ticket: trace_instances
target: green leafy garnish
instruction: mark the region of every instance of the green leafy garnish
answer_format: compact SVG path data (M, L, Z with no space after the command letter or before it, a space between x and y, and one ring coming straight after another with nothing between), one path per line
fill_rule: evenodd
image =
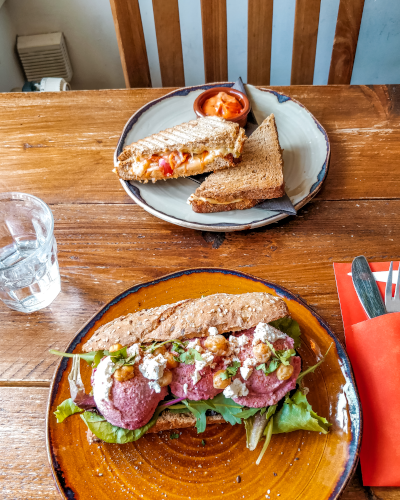
M180 433L174 433L172 432L169 437L171 440L174 439L178 439L180 435L178 434Z
M289 336L294 339L294 348L297 349L301 344L300 335L301 337L301 332L298 322L287 316L285 317L269 323L272 326L285 333Z
M202 440L201 443L202 446L205 446L206 444L205 440Z
M191 348L182 353L179 358L181 362L185 363L186 364L194 364L195 360L202 361L203 361L203 359L198 351L192 348Z
M242 364L238 361L234 361L232 365L228 366L225 371L221 374L219 375L222 380L225 380L232 377L236 375L238 370L241 365Z
M166 341L162 342L155 342L149 346L143 345L141 345L141 349L145 351L150 351L150 353L152 353L158 348L168 343L171 343L170 339Z
M188 343L188 341L183 342L177 339L173 341L171 351L173 351L179 354L182 354L186 352L184 348Z
M268 365L267 367L265 363L259 365L256 369L257 370L261 370L263 371L265 375L267 375L274 372L278 367L280 363L278 358L273 358Z
M185 405L196 418L196 425L197 433L201 433L205 431L206 427L206 414L207 410L214 410L215 408L211 402L206 402L202 400L198 401L192 401L184 400L182 401Z
M147 424L136 430L130 430L118 427L111 424L101 415L97 413L87 411L80 415L82 419L86 424L91 432L97 436L100 439L108 443L112 443L123 444L135 441L142 437L156 422L160 413L167 407L163 405L157 408L152 418Z
M263 433L265 437L265 442L262 449L260 454L256 462L256 465L259 465L271 440L273 427L273 416L271 416L265 429Z
M306 375L313 372L324 362L326 357L330 350L333 344L331 344L322 359L314 365L306 369L304 372L300 373L297 379L297 384L301 384L300 383L305 376Z
M236 403L231 399L224 396L222 392L215 397L211 401L213 406L214 406L213 410L221 414L225 421L233 425L241 423L241 419L237 417L237 414L241 412L243 408L243 406Z
M313 411L311 406L308 402L306 396L298 389L292 397L286 396L283 406L279 411L274 418L273 430L273 434L296 431L297 430L304 430L320 432L327 434L331 425L324 417L320 417Z
M237 418L246 419L254 415L259 411L259 408L249 408L245 409L241 409L243 410L235 415Z
M80 408L75 404L71 398L69 398L61 403L61 405L57 406L57 410L54 413L57 419L58 424L59 423L63 422L66 418L74 414L78 413L82 413L84 410Z
M89 365L93 367L97 367L102 358L106 355L104 351L94 351L87 353L71 354L73 353L66 353L55 350L51 349L53 350L49 350L50 353L59 356L73 358L77 356L78 357L86 361Z

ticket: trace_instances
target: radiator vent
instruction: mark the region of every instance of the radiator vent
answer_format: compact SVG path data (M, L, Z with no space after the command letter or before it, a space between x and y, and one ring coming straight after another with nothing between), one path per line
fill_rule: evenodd
M67 51L63 33L59 32L57 33L43 34L17 37L17 50L23 66L27 81L38 81L45 77L58 77L63 78L69 82L72 77L72 70Z

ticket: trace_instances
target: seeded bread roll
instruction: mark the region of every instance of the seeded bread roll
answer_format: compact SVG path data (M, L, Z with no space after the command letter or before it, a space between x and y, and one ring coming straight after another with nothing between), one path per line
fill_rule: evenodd
M155 308L136 312L121 317L99 328L87 343L83 344L83 351L108 350L113 344L118 343L124 346L129 346L138 342L142 343L209 336L209 327L214 327L221 333L245 330L254 327L260 322L268 323L288 315L288 310L284 301L280 298L267 293L255 292L235 295L220 293L196 299L189 299Z

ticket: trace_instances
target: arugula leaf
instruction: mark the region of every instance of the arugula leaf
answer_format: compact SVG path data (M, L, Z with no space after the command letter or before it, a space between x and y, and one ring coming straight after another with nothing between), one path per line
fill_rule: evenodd
M333 344L333 342L329 347L327 351L321 360L314 365L306 369L304 372L300 373L297 379L297 384L299 384L304 377L308 374L315 371L325 360L325 359L331 348Z
M181 354L179 358L181 362L185 363L186 364L194 364L195 360L202 361L203 361L203 359L198 351L192 348L191 348Z
M278 367L280 363L279 359L275 358L273 359L272 359L267 367L265 363L262 364L257 367L256 370L261 370L263 371L265 375L267 375L275 371Z
M320 417L313 411L311 406L308 402L306 396L298 389L292 397L286 397L283 406L276 415L274 419L273 434L296 431L297 430L304 430L320 432L327 434L331 425L324 417Z
M54 413L57 419L58 424L59 423L63 422L66 418L74 414L83 412L84 410L80 408L75 404L71 398L69 398L61 403L61 405L57 406L57 410Z
M169 437L171 440L174 439L178 439L180 435L178 434L180 433L174 433L172 432Z
M49 350L50 353L56 355L64 357L74 358L76 356L86 361L89 365L93 367L97 367L100 361L104 355L105 351L94 351L87 353L71 354L73 353L66 353L55 350L51 349L53 350Z
M298 323L294 320L288 316L269 323L272 326L285 333L289 336L294 339L294 348L296 349L301 346L301 341L300 337L301 335L301 331Z
M168 343L171 343L171 340L167 340L163 342L155 342L149 346L146 346L144 345L140 347L145 351L149 351L152 353L158 348Z
M277 354L279 358L283 364L288 365L290 364L290 359L291 357L296 355L297 354L295 350L294 349L291 349L287 350L280 350L276 351Z
M221 374L220 373L220 378L223 380L225 380L232 377L236 375L238 370L241 365L242 364L238 361L234 361L232 365L227 367L225 371Z
M205 446L206 444L205 440L202 440L201 443L202 446Z
M266 417L259 412L253 416L245 420L246 421L252 420L251 425L251 429L248 436L246 431L247 442L247 446L250 451L253 451L257 446L261 438L267 423Z
M173 341L173 344L171 350L179 354L182 354L186 352L184 348L188 344L187 340L186 342L183 342L181 341L177 339Z
M221 414L225 421L233 425L237 424L241 424L241 419L237 415L243 410L243 406L236 403L231 399L224 396L222 392L215 397L211 400L215 411Z
M212 403L201 400L197 401L193 401L183 400L182 402L193 414L196 418L196 425L197 433L201 433L205 431L206 427L206 411L209 410L215 410L215 409Z
M269 405L266 415L266 420L268 420L271 416L275 414L277 408L277 404L274 405L270 406Z

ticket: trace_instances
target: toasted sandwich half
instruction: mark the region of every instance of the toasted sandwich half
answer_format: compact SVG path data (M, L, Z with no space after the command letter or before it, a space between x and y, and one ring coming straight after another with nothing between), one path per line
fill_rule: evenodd
M274 115L270 114L245 143L240 165L230 169L211 174L190 197L188 201L194 211L200 213L207 213L246 209L251 208L263 200L280 197L285 195L283 173L283 160Z
M118 165L114 170L121 179L144 182L161 180L182 177L229 168L236 164L241 154L244 142L246 138L244 131L238 124L227 121L217 117L204 117L171 128L138 141L126 147L118 158Z

